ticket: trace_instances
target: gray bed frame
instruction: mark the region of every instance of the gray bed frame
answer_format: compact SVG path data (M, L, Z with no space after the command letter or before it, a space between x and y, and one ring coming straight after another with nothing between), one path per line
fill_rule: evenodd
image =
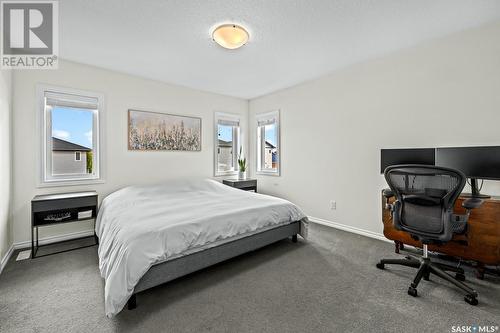
M292 242L297 242L297 236L300 232L300 221L296 221L289 224L280 226L255 234L219 245L215 247L157 264L152 266L139 281L134 290L134 292L128 301L127 306L129 310L136 308L136 294L143 291L165 283L194 272L232 258L257 249L292 236Z

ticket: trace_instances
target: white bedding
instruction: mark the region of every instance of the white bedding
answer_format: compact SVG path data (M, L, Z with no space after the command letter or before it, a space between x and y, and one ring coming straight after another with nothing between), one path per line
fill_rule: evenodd
M152 265L213 246L279 225L307 219L299 208L286 200L231 188L213 180L207 180L175 181L158 185L126 187L111 194L103 200L96 222L96 232L100 240L98 252L100 273L105 280L105 311L108 318L120 312L133 292L135 286ZM302 228L301 232L303 236L306 229Z

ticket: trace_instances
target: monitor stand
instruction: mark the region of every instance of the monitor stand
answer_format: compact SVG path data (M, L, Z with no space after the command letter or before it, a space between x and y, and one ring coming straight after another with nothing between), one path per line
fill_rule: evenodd
M480 194L480 191L478 186L478 182L476 178L471 178L471 185L472 193L464 193L460 196L464 197L479 198L483 199L487 199L491 198L491 196Z

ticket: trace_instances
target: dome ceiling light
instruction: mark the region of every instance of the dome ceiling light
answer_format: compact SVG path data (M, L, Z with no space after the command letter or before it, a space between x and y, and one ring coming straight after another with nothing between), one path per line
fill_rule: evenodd
M238 25L234 24L226 24L218 26L213 32L212 35L213 40L218 44L223 47L227 49L237 49L241 47L247 43L249 39L249 35L247 31L242 27Z

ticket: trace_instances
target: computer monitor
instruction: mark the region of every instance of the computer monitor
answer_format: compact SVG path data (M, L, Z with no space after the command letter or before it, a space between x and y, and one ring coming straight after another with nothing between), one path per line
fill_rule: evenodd
M480 194L480 189L478 188L477 179L500 180L500 146L481 146L477 147L461 147L437 148L436 153L436 165L450 168L462 171L467 177L471 179L472 195L474 197L488 197Z
M409 148L407 149L381 149L381 173L384 173L385 169L390 165L409 164L414 164L435 165L435 148Z

